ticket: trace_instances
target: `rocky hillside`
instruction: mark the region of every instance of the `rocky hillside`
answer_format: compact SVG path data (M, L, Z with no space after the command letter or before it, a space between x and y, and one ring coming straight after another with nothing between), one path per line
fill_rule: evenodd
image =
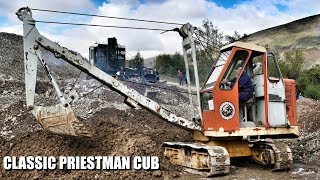
M314 15L285 24L267 29L254 33L243 39L245 41L257 44L264 45L268 45L268 46L272 52L278 52L283 55L285 52L296 49L301 49L304 53L307 63L303 66L307 68L320 63L320 15Z
M11 34L2 32L0 34L0 64L1 62L0 75L3 76L8 76L4 78L6 78L11 77L19 79L23 79L25 74L16 72L24 72L23 63L23 37L15 34Z
M4 32L0 32L0 62L1 66L0 71L0 77L4 76L4 78L12 78L16 80L24 80L24 76L23 43L23 36ZM51 70L54 72L54 77L59 78L63 77L68 78L74 77L78 75L80 71L79 70L60 59L55 58L52 53L47 53L47 51L43 51L43 57ZM38 63L38 78L42 80L48 79L43 67L42 67L41 63Z

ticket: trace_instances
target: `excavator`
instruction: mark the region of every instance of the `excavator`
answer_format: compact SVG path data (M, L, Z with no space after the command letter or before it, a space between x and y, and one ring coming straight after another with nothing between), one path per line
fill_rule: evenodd
M82 137L92 137L92 132L89 126L83 122L79 121L71 106L77 98L77 92L65 94L61 91L46 63L41 51L47 51L52 53L57 57L69 63L121 95L125 97L125 103L132 107L144 108L168 122L190 131L193 136L194 142L164 142L162 146L164 155L171 163L182 166L189 170L199 172L207 176L226 174L230 172L230 158L241 157L249 157L260 164L271 167L274 171L290 169L293 161L291 149L285 144L272 140L282 138L295 138L299 136L295 94L295 81L291 79L283 79L278 64L273 54L267 51L264 47L238 41L222 47L216 62L212 67L203 86L200 88L197 67L195 41L193 35L195 28L188 23L176 29L182 38L183 53L186 67L186 73L188 85L188 92L191 92L190 84L189 63L192 61L197 91L196 95L198 106L193 107L192 98L192 93L189 93L190 105L190 113L192 117L188 119L178 116L151 99L147 98L91 64L80 54L59 45L40 34L36 27L36 22L33 18L31 10L27 7L22 7L15 13L23 23L24 56L26 100L27 110L33 114L44 130L55 134ZM61 102L53 106L35 106L34 101L38 61L43 66ZM253 97L244 103L239 102L238 85L239 77L231 88L222 80L235 78L234 70L240 60L244 63L241 72L247 71L253 83Z

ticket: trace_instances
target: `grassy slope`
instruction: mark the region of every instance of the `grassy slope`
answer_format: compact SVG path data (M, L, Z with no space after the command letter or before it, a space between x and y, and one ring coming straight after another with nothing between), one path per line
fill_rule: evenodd
M312 16L297 20L292 22L260 31L252 34L248 37L243 40L249 42L256 44L264 45L268 45L268 46L272 52L278 52L282 54L287 51L295 49L302 49L306 58L306 62L305 67L309 67L315 64L320 64L320 14Z

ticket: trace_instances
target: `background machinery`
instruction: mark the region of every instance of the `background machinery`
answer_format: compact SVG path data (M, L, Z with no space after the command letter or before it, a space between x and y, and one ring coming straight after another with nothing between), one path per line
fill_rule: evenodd
M293 138L298 136L298 131L295 98L295 81L288 79L283 79L274 56L263 47L240 42L236 42L221 48L221 52L216 62L212 67L205 84L202 88L199 87L195 47L192 35L194 28L189 24L185 24L178 30L183 39L183 49L186 67L189 67L188 53L190 52L195 73L197 92L198 112L191 111L193 119L185 119L174 114L154 101L140 94L98 68L94 66L79 54L69 50L48 39L40 34L36 27L29 8L20 8L16 14L23 23L24 35L24 52L26 95L27 108L35 117L45 130L57 134L88 137L92 136L90 128L85 124L78 120L71 107L74 97L64 95L61 91L45 62L40 50L49 51L112 89L125 97L125 102L132 107L139 106L146 109L165 120L182 128L189 130L193 135L195 142L186 143L182 142L163 142L164 154L171 162L208 175L227 174L230 170L230 158L247 156L264 165L270 166L277 170L290 169L292 162L292 152L286 144L273 142L267 138ZM61 103L54 106L44 107L34 105L37 65L38 60L46 70ZM238 99L238 79L232 88L222 83L222 79L231 79L235 76L234 71L235 66L240 60L244 62L242 72L246 71L252 78L254 86L254 97L241 105ZM187 81L190 85L189 68L186 68ZM261 64L253 70L253 63ZM191 93L189 93L190 103L192 100ZM191 92L190 86L187 91ZM191 109L194 109L191 102Z
M121 70L125 67L125 59L126 51L125 47L120 45L117 43L117 39L114 37L112 38L108 38L108 43L106 44L101 43L97 43L89 47L89 60L91 64L97 67L108 74L112 76L116 76L116 73Z
M90 64L95 66L101 70L114 77L118 76L122 80L128 80L132 81L136 80L142 83L154 83L159 81L159 74L155 70L151 68L141 67L132 68L126 67L126 51L125 46L119 45L116 38L108 38L107 43L96 43L89 47L89 60Z

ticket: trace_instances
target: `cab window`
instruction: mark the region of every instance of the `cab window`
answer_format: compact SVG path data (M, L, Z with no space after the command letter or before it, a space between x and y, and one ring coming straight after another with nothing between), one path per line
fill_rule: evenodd
M207 111L214 110L213 99L212 92L205 92L201 93L201 103L202 111Z
M220 83L220 89L224 90L228 90L233 88L234 84L234 83L229 84L229 85L222 80L226 80L228 82L236 82L239 77L237 79L236 74L236 69L238 64L243 63L245 62L248 57L249 54L248 51L244 50L237 50L235 54L232 60L232 61L228 67L228 68L223 77L221 82Z
M267 69L268 79L272 81L279 81L280 79L280 73L275 57L271 55L268 55L267 58Z
M217 60L217 62L213 67L209 77L206 82L203 88L203 90L208 90L213 88L215 83L221 72L225 64L227 59L229 56L231 52L231 50L226 51L222 52L221 52Z

